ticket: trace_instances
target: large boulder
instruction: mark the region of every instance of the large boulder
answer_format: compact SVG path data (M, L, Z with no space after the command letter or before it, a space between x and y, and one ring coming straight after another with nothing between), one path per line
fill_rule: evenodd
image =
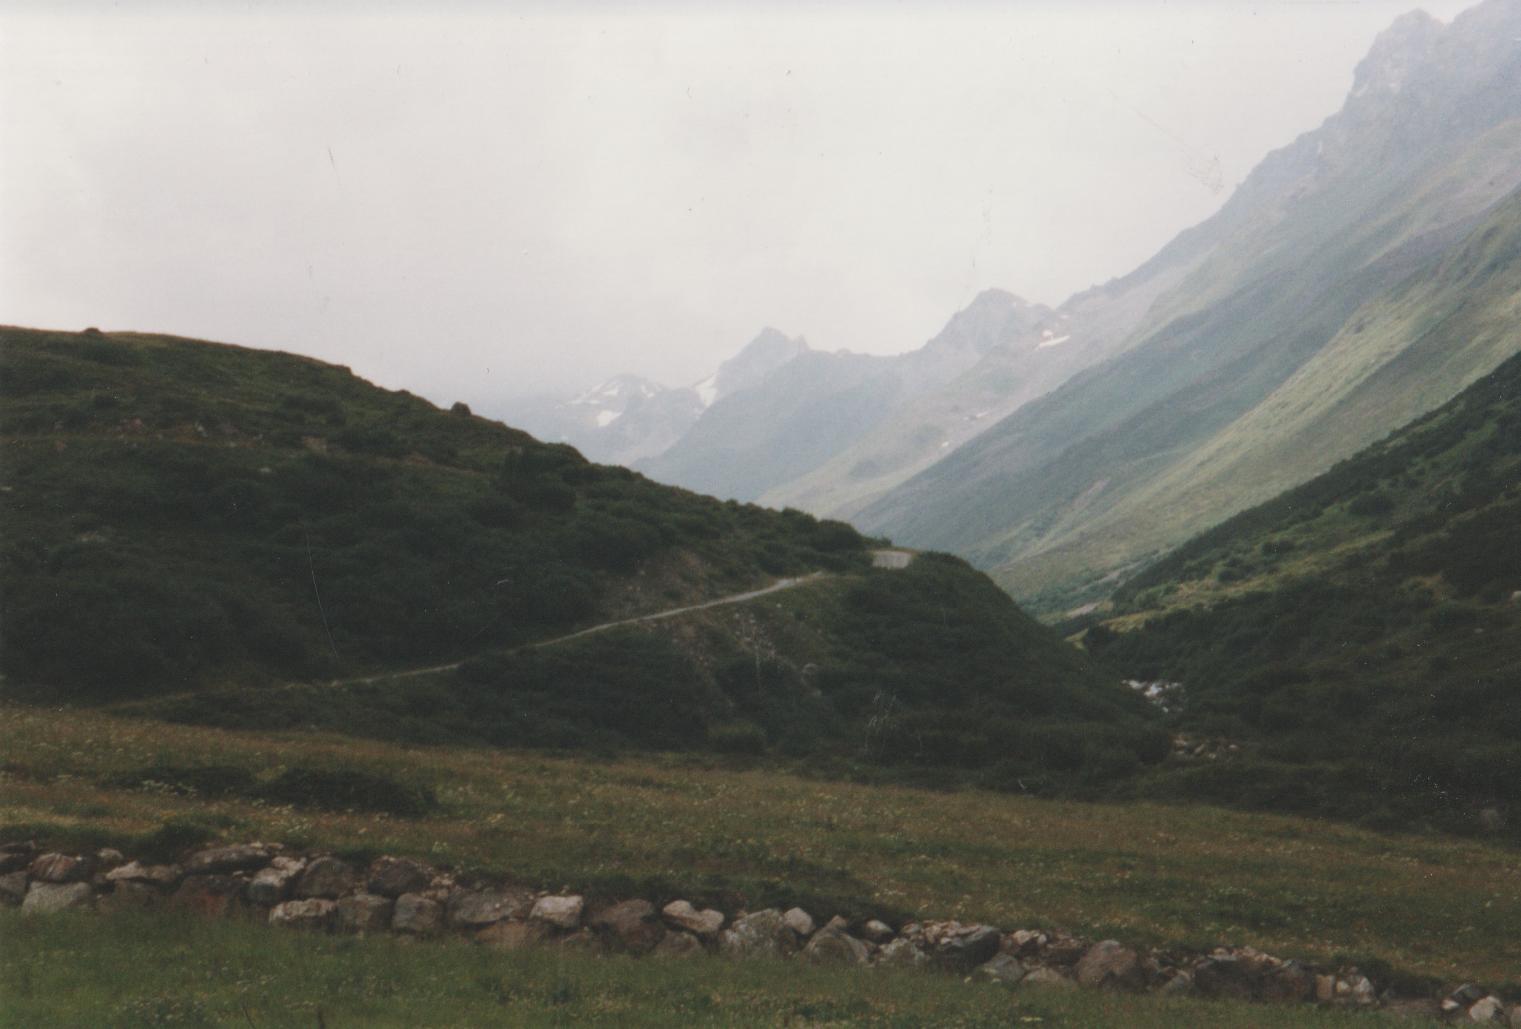
M390 898L371 893L360 892L340 898L337 902L337 926L342 931L368 934L387 931L391 924L395 902Z
M252 870L267 864L275 852L275 848L263 843L248 843L207 849L194 853L185 861L184 870L187 875L200 875Z
M271 906L287 899L290 895L297 879L305 869L305 860L281 856L275 856L270 865L259 870L248 883L246 894L249 901L260 906Z
M657 916L654 906L646 900L636 899L601 908L590 916L589 925L598 932L612 949L635 954L644 954L654 949L662 940L666 931Z
M700 939L691 933L680 931L671 931L666 935L652 952L654 957L669 958L685 958L702 956L707 952Z
M871 951L866 944L838 928L827 927L816 932L802 951L804 958L814 964L835 964L858 965L867 963Z
M328 930L332 927L337 917L337 905L335 901L323 898L310 898L285 901L277 905L270 911L269 925L296 928Z
M356 873L349 864L335 857L323 856L311 860L301 874L296 884L295 895L301 898L335 899L350 891L356 883Z
M35 881L54 884L84 881L89 880L94 870L94 862L91 858L52 852L37 856L30 864L30 876Z
M60 883L32 882L20 908L24 914L51 914L68 909L89 907L93 900L93 890L89 883L81 882Z
M926 947L938 963L951 970L964 974L989 960L1000 950L1003 935L996 927L976 923L966 924L955 921L926 923L922 928L922 934Z
M719 949L726 957L745 958L764 956L782 956L794 939L785 924L782 913L775 909L766 909L737 918L728 930L723 931L719 939Z
M806 939L812 935L816 928L815 920L806 910L794 906L783 914L783 924L800 939Z
M527 916L533 907L533 898L527 892L459 890L450 896L447 908L447 920L450 926L463 929L478 929L509 918L522 918Z
M876 955L876 963L884 967L897 968L918 968L926 966L932 962L930 956L916 940L906 937L900 937L883 945Z
M506 950L515 950L537 945L551 936L552 930L542 922L510 919L496 922L477 932L474 937L477 942Z
M178 865L144 865L137 861L133 861L112 869L105 874L105 879L112 883L131 882L144 884L163 889L172 889L183 877L183 870Z
M428 887L433 877L433 870L422 863L404 858L381 856L371 866L368 873L367 888L370 893L395 899L405 893L420 892Z
M581 895L541 896L534 904L531 911L531 918L561 930L572 931L579 927L584 908L584 899Z
M244 888L244 880L230 875L212 874L201 874L186 877L179 887L170 897L169 906L207 917L226 917L241 910L240 897Z
M1125 990L1137 990L1144 987L1145 979L1140 960L1136 952L1113 940L1105 940L1093 945L1076 965L1075 978L1079 985L1090 988Z
M1488 995L1475 1002L1468 1010L1468 1020L1475 1023L1484 1024L1505 1024L1509 1021L1506 1015L1504 1004L1498 996Z
M426 935L435 933L442 929L444 920L444 907L437 901L417 892L399 896L395 901L391 926L394 931L417 935Z
M1025 978L1027 971L1021 962L1010 953L999 953L988 961L976 967L971 974L975 980L1001 983L1010 986L1015 985Z
M874 944L884 944L893 938L896 934L890 925L878 919L870 919L861 928L861 935L868 941Z
M668 925L675 929L687 932L703 938L716 936L724 925L725 917L723 913L714 909L698 910L687 900L675 900L666 905L660 913Z

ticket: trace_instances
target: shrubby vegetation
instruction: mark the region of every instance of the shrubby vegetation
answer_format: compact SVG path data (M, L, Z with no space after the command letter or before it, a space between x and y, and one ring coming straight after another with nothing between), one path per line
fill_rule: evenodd
M1384 826L1428 825L1469 831L1507 819L1514 833L1521 818L1515 806L1521 775L1521 601L1521 358L1515 358L1444 407L1314 480L1195 539L1126 584L1115 597L1120 629L1145 621L1135 632L1094 625L1085 635L1088 650L1126 676L1182 681L1189 699L1173 720L1178 729L1248 742L1250 751L1239 760L1162 777L1147 787L1158 794L1353 818Z

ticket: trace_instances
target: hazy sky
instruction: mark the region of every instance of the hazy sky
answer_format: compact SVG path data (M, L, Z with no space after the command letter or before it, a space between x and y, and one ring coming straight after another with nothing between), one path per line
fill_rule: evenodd
M0 6L0 322L162 331L285 349L340 362L385 385L490 409L493 396L576 387L621 370L675 384L697 380L769 323L824 348L888 353L919 346L978 291L995 285L1048 304L1134 268L1179 230L1209 215L1262 156L1337 110L1372 39L1411 1L1131 3L618 5L344 5L260 3ZM1446 21L1468 3L1431 0L1419 5Z

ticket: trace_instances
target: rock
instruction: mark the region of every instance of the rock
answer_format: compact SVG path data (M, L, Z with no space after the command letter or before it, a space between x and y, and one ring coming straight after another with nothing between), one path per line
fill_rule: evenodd
M1320 1003L1330 1003L1335 999L1336 991L1336 980L1334 976L1322 974L1315 977L1315 1000Z
M1511 1009L1509 1016L1509 1025L1514 1029L1521 1029L1521 1004L1516 1004Z
M543 923L510 919L494 923L476 933L474 938L480 943L507 950L516 950L535 945L548 938L551 933L550 928Z
M394 905L391 927L393 931L421 935L433 934L443 927L444 909L438 902L419 893L407 893L397 898Z
M370 933L385 932L391 924L395 902L390 898L371 893L361 892L340 898L337 902L337 924L339 929L345 932Z
M1183 970L1176 970L1161 986L1159 992L1168 995L1186 995L1192 993L1194 989L1194 982L1192 974Z
M1001 946L1003 950L1021 957L1029 957L1037 955L1044 947L1048 939L1045 933L1035 930L1018 930L1005 937Z
M991 926L976 924L966 925L956 922L926 923L924 930L925 939L930 945L931 952L937 962L954 971L963 974L991 959L1001 948L1002 932Z
M1012 986L1024 979L1026 975L1026 970L1020 961L1009 953L999 953L988 961L976 967L971 974L974 980L996 982Z
M1112 939L1093 944L1078 963L1075 970L1075 978L1079 985L1090 988L1134 990L1144 987L1144 976L1137 953ZM1195 981L1197 987L1198 979L1196 974Z
M783 913L783 925L801 939L805 939L812 935L816 928L815 920L808 912L798 907L794 907Z
M337 917L337 904L333 900L321 898L310 898L285 901L276 905L270 912L268 921L270 925L309 929L330 929Z
M578 895L540 897L533 905L530 917L562 930L575 930L580 924L584 906L584 898Z
M652 952L656 958L685 958L702 956L707 952L699 938L691 933L682 931L672 931L665 936Z
M691 933L699 937L713 937L723 928L725 920L724 914L714 909L696 910L687 900L676 900L666 905L661 912L663 919L673 928Z
M24 914L52 914L66 909L88 907L93 899L93 891L89 883L79 882L61 883L33 882L23 900L21 909Z
M194 853L185 861L185 874L193 876L255 869L268 863L275 849L262 843L252 843L213 848Z
M450 896L447 908L447 920L449 925L456 928L473 929L481 928L509 918L525 918L533 907L532 896L523 892L499 891L459 891Z
M377 859L370 867L367 884L370 893L394 899L405 893L422 891L427 888L433 877L432 868L410 859L383 856Z
M64 883L86 881L90 878L93 871L93 863L91 859L53 852L43 854L35 858L30 865L30 875L33 880L45 883Z
M144 882L127 880L116 882L110 892L99 895L96 900L97 910L108 914L126 910L141 910L155 908L165 901L165 894L156 887Z
M170 889L179 882L183 874L178 865L143 865L135 860L115 868L105 874L105 878L108 882L117 883L129 882L143 884L163 889Z
M1507 1021L1503 1003L1499 997L1491 995L1482 998L1474 1003L1468 1010L1468 1020L1477 1023L1503 1023Z
M21 904L28 890L29 874L25 869L0 875L0 904L13 907Z
M880 920L871 919L862 928L862 936L867 940L876 944L882 944L893 938L896 934L890 926Z
M848 920L842 916L836 914L825 924L825 928L848 933L850 925Z
M737 918L729 929L723 932L719 939L720 950L726 957L745 958L763 956L776 957L784 954L784 946L793 940L783 921L782 913L774 909L766 909Z
M665 934L665 929L658 919L653 904L641 899L622 902L599 910L589 920L590 926L599 932L612 948L634 954L648 953L660 943Z
M1042 966L1029 971L1022 981L1022 985L1063 988L1076 988L1076 983L1057 969L1049 966Z
M1364 976L1353 973L1337 979L1335 987L1335 998L1337 1002L1367 1006L1377 1004L1377 995L1372 983Z
M876 954L876 963L884 967L899 968L919 968L930 964L931 958L915 940L905 937L900 937L884 945Z
M304 860L278 856L273 858L270 865L257 871L246 887L246 895L249 901L261 906L272 906L288 898L297 879L305 868Z
M101 848L94 856L97 868L104 870L113 869L125 863L125 857L121 852L113 848Z
M296 883L295 894L301 898L312 898L335 899L352 889L357 879L354 870L349 864L333 857L323 856L309 862Z
M1042 950L1041 957L1047 965L1063 967L1073 967L1087 952L1089 948L1081 939L1068 936L1058 936L1049 940Z
M814 964L835 964L858 965L865 964L870 956L870 951L866 944L838 928L827 927L814 934L803 950L803 957Z
M240 910L239 898L244 888L244 880L227 875L213 874L202 874L187 877L170 897L169 903L171 907L189 911L205 917L225 917Z
M562 949L573 952L587 954L601 954L605 949L602 940L592 930L584 928L556 938L551 942Z

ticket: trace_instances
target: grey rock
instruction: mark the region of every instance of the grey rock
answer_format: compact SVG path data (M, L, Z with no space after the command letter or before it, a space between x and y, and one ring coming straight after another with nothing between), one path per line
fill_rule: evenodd
M783 914L783 924L800 938L805 939L813 934L816 928L815 920L806 910L794 906Z
M885 944L876 954L876 963L884 967L899 968L919 968L930 964L931 959L919 943L907 937L901 937Z
M40 855L31 862L30 869L31 878L35 881L52 884L86 881L90 878L93 871L93 859L52 852Z
M1048 938L1046 934L1037 930L1018 930L1005 937L1001 948L1020 957L1028 957L1036 955L1044 948Z
M269 925L308 929L330 929L336 920L337 912L337 905L335 901L323 898L310 898L285 901L276 905L269 913Z
M835 964L858 965L867 963L871 952L864 942L835 927L827 927L814 934L802 952L805 959L814 964Z
M1159 992L1168 995L1186 995L1192 993L1194 989L1194 981L1191 973L1184 970L1177 970L1161 985Z
M648 953L660 943L666 930L659 920L653 904L641 899L635 899L605 907L592 914L588 924L602 936L612 949L635 954Z
M437 932L443 927L444 907L436 901L419 893L409 893L396 898L391 926L394 931L418 935L427 935Z
M661 958L686 958L703 956L706 951L701 941L692 933L681 931L672 931L665 936L652 952L653 956Z
M304 898L335 899L352 889L356 881L355 871L350 865L336 858L324 856L311 860L300 875L295 888L296 897Z
M184 870L187 875L201 875L255 869L268 863L275 849L263 843L250 843L207 849L192 854L185 862Z
M562 930L575 930L580 924L584 908L584 899L581 895L542 896L534 903L531 913L531 918Z
M882 944L890 940L896 935L892 927L877 919L873 919L866 922L862 928L861 935L867 940L876 944Z
M78 882L66 883L32 882L20 908L24 914L52 914L66 909L88 907L93 899L93 890L88 883Z
M253 903L263 906L271 906L287 899L291 894L294 884L306 866L303 860L277 856L272 861L270 865L257 871L246 887L246 896Z
M1468 1018L1471 1022L1480 1023L1495 1023L1504 1024L1507 1020L1503 1003L1499 997L1491 995L1482 998L1473 1004L1468 1010Z
M522 918L528 915L533 905L532 896L524 892L502 891L458 891L450 896L447 908L447 921L453 927L468 929L480 928L510 918Z
M737 918L729 929L723 932L719 938L720 952L726 956L736 958L746 958L764 956L776 957L784 954L786 946L790 945L794 939L785 925L781 911L774 909L766 909Z
M1029 971L1022 981L1023 985L1033 986L1063 988L1076 988L1076 983L1069 977L1056 968L1047 966L1042 966Z
M602 952L604 948L602 941L595 933L588 929L581 929L558 937L553 940L555 945L565 950L587 954L597 954Z
M1075 978L1079 985L1090 988L1134 990L1144 987L1144 975L1137 953L1113 940L1106 940L1093 945L1078 963L1075 970Z
M108 871L105 875L106 880L113 883L132 882L144 884L164 889L171 889L182 879L183 873L178 865L144 865L135 860Z
M390 898L370 893L357 893L340 898L337 902L337 926L343 932L372 933L387 931L391 924L395 902Z
M714 937L723 927L725 920L724 914L714 909L697 910L687 900L675 900L665 906L660 913L670 927L704 937Z
M987 925L950 923L928 923L925 928L926 940L932 944L932 954L938 963L958 973L965 974L989 960L999 951L1002 941L1002 934L997 928Z
M432 868L410 859L384 856L379 858L371 865L367 883L369 892L383 896L393 898L409 892L418 892L427 888L433 877Z
M28 873L25 869L0 875L0 904L14 907L21 904L27 892L29 877Z
M1011 954L1001 953L973 969L972 976L976 980L1002 983L1011 986L1017 984L1026 977L1027 971L1021 962Z

